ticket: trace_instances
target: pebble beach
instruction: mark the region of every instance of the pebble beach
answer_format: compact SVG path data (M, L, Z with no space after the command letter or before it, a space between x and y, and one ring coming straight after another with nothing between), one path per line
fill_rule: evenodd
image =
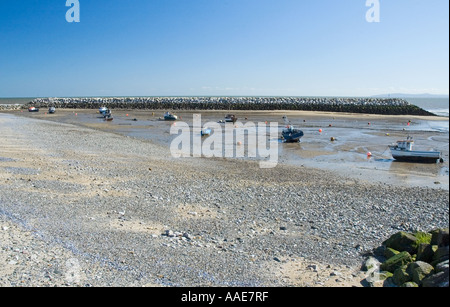
M449 225L448 184L448 131L433 128L441 120L420 117L289 111L289 119L306 132L301 144L281 144L279 164L273 169L261 169L257 161L241 159L207 158L173 159L169 150L170 137L167 123L158 121L159 111L120 110L112 123L103 123L93 109L60 109L53 118L43 112L33 114L17 110L0 113L0 261L4 264L0 270L0 286L148 286L152 287L241 286L264 287L313 286L320 287L364 286L364 273L360 269L366 253L397 231L427 231ZM434 165L397 164L390 159L385 146L405 134L407 128L421 146L443 150L444 162ZM239 118L251 121L281 121L282 112L236 111ZM205 121L223 118L223 113L202 112ZM179 115L189 123L194 112L180 111ZM374 155L370 159L366 154L369 150Z

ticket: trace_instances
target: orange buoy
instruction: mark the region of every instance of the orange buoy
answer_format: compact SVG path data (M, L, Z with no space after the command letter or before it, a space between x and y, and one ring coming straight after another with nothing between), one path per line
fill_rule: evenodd
M237 142L237 145L240 145L238 146L242 145L242 142L238 141L240 142Z
M322 129L319 129L319 132L322 133Z

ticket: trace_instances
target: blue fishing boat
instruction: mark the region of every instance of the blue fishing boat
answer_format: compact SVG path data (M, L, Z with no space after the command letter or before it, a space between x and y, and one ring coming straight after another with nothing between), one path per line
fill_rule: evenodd
M286 116L282 116L287 126L282 131L282 139L287 143L291 143L300 142L300 140L304 135L303 131L299 129L294 128L294 126L290 124L290 123Z

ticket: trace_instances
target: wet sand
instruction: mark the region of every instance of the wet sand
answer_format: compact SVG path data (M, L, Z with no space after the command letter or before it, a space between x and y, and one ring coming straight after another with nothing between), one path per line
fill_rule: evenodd
M243 125L249 122L257 123L274 122L279 123L279 132L285 125L282 118L286 114L292 124L303 131L305 135L298 144L286 144L277 139L267 139L267 142L278 142L278 163L329 170L362 181L375 181L385 183L389 185L416 186L449 189L449 139L448 118L420 116L394 116L302 111L238 111L233 113ZM170 135L170 128L175 123L159 120L164 115L161 110L152 111L128 110L113 111L114 118L113 122L105 122L97 110L67 110L58 110L56 114L34 113L15 111L9 112L17 115L79 125L99 130L150 141L168 147L176 135ZM444 163L429 164L398 162L392 158L388 145L412 135L415 141L415 150L437 150L442 152ZM200 114L202 126L208 122L219 122L229 113L225 111L178 111L179 121L186 122L192 128L194 114ZM247 144L243 144L246 151L245 160L249 149ZM228 143L224 146L236 147L235 143Z

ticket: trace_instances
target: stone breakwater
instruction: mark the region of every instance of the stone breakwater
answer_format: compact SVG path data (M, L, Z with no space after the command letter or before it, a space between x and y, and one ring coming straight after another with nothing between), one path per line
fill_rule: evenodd
M382 282L383 286L392 287L449 287L449 228L435 230L428 232L418 232L412 233L401 231L394 234L381 244L383 245L373 250L374 256L369 257L365 264L366 269L371 272L366 280L370 284L376 282Z
M393 115L419 115L432 116L434 115L402 99L394 98L385 99L377 98L338 98L316 97L108 97L106 98L43 98L35 99L24 106L47 107L53 106L57 108L62 108L95 109L103 106L113 109L184 110L287 110L310 111L341 112Z
M19 104L3 104L5 105L0 104L0 111L3 110L19 110L23 108L23 105Z

